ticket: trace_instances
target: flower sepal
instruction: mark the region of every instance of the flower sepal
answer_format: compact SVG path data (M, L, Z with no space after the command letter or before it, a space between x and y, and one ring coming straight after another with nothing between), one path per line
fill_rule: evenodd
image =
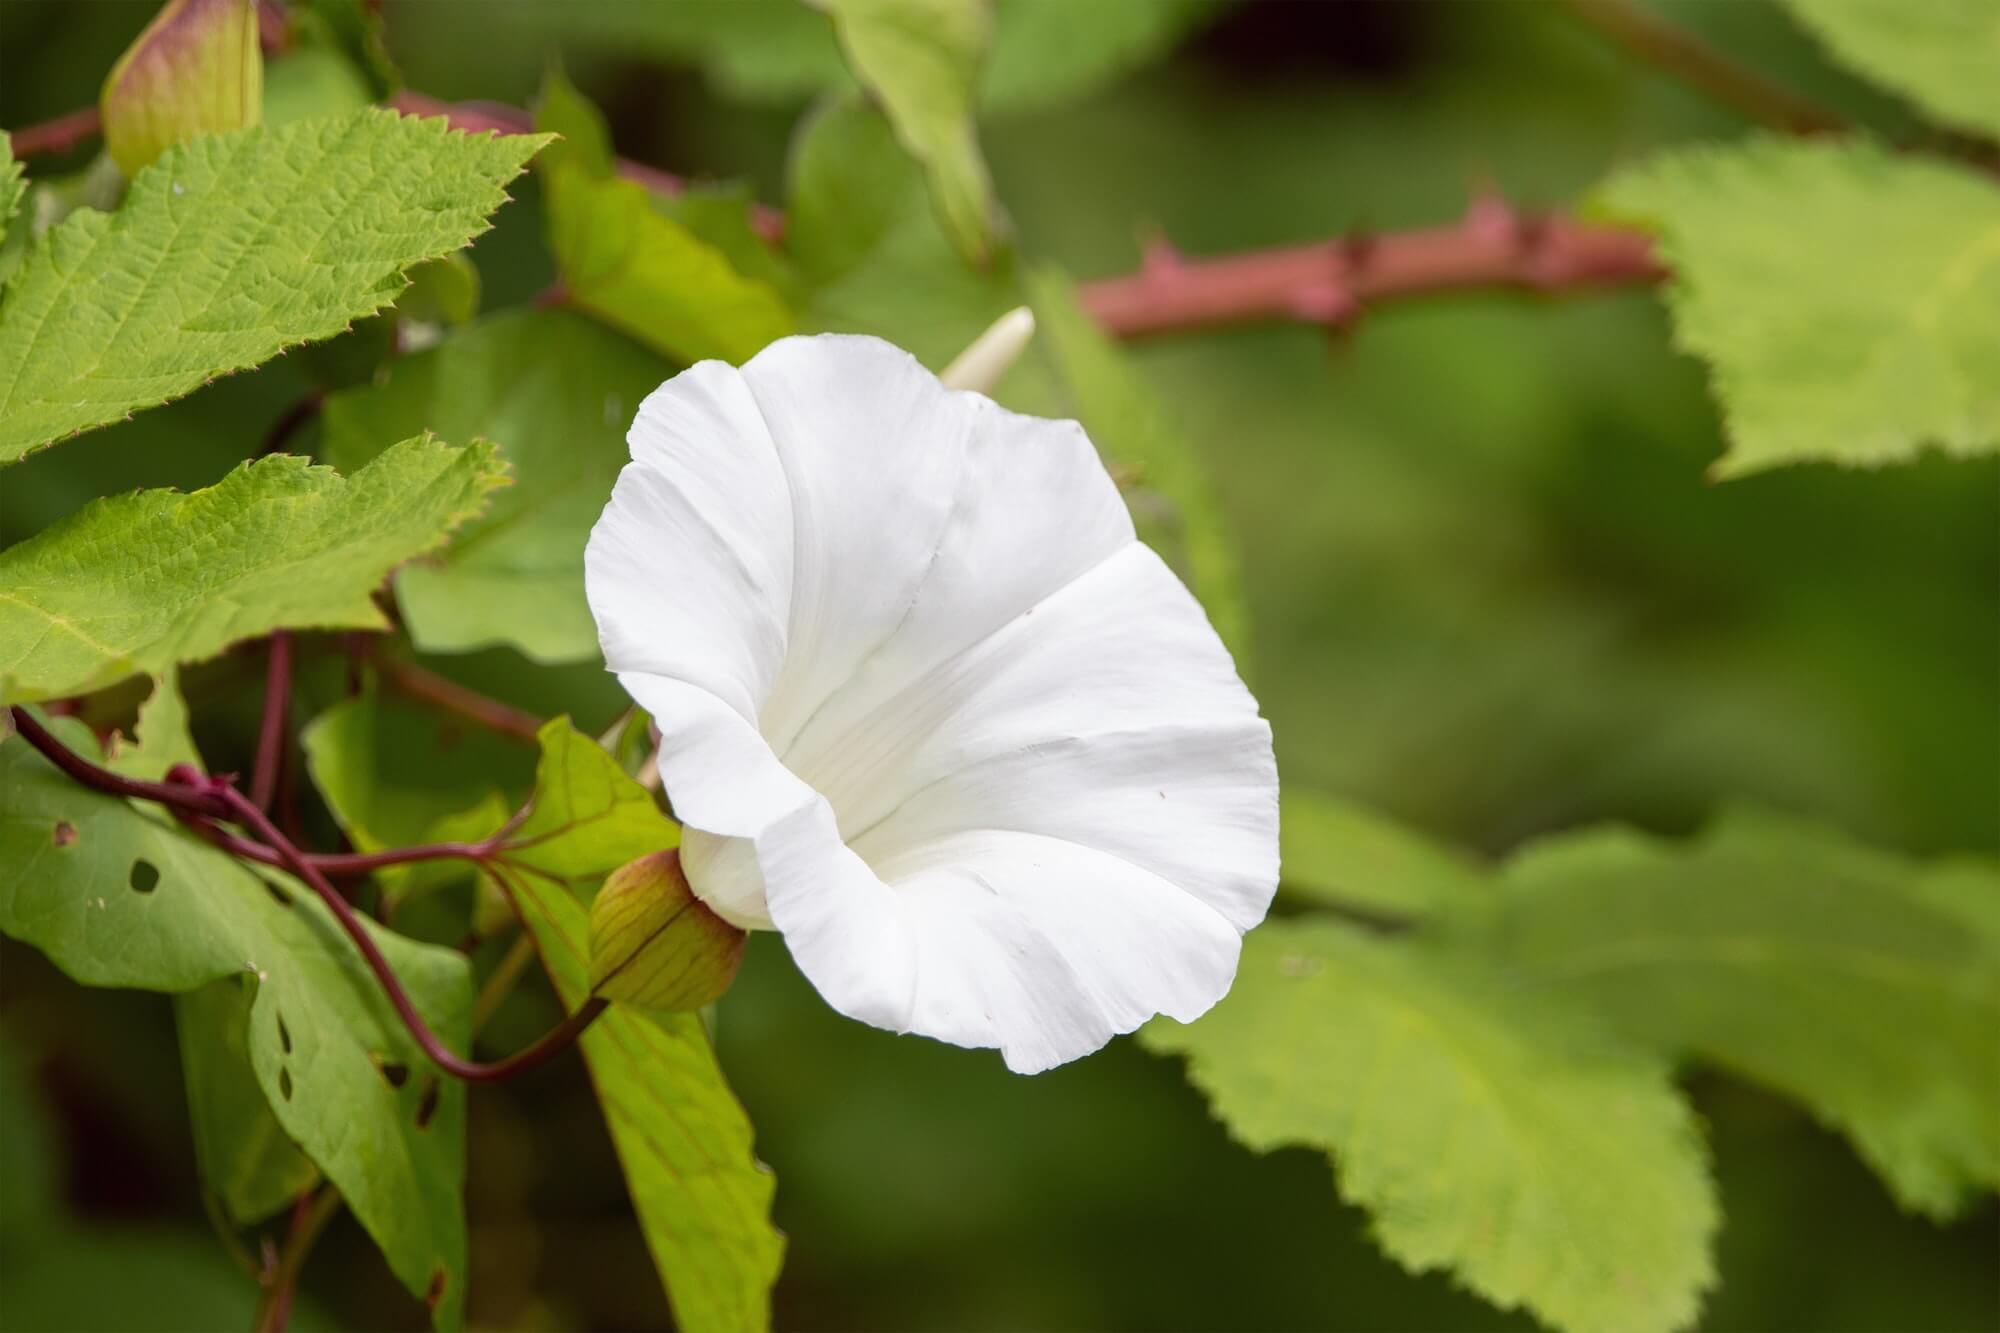
M698 1009L717 1000L731 986L741 962L746 933L721 918L693 894L682 871L678 850L670 849L633 860L608 876L589 910L591 992L606 999L655 1010L680 1011Z

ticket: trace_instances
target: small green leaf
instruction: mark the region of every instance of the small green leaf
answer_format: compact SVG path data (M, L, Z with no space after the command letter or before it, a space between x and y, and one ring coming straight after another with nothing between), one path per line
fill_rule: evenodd
M262 124L275 127L313 118L353 114L374 101L368 81L343 54L323 46L311 46L291 50L268 65L265 78Z
M698 1014L647 1014L615 1005L586 1030L580 1041L640 1223L680 1329L761 1330L770 1327L770 1290L783 1260L784 1238L768 1221L775 1178L753 1155L751 1123L725 1081ZM585 908L569 891L535 876L508 874L509 886L564 1004L574 1008L588 996L588 924Z
M1260 1152L1297 1143L1329 1152L1342 1196L1370 1211L1378 1243L1411 1271L1448 1268L1471 1289L1504 1308L1523 1307L1569 1333L1668 1331L1691 1323L1714 1273L1708 1249L1719 1215L1693 1116L1672 1087L1664 1061L1621 1048L1579 1011L1543 1003L1415 942L1378 940L1330 920L1270 921L1248 936L1233 990L1211 1013L1189 1027L1159 1019L1141 1031L1147 1047L1189 1056L1189 1074L1236 1136Z
M1940 121L1988 137L2000 136L2000 12L1989 0L1783 0L1797 22L1815 33L1839 61L1899 92Z
M1715 472L1726 477L1808 459L1866 466L1909 459L1929 444L1959 456L2000 450L2000 376L1992 375L1993 349L2000 344L2000 188L1968 170L1859 142L1761 141L1667 153L1618 177L1603 190L1603 206L1613 214L1658 228L1662 256L1676 275L1668 296L1680 345L1710 362L1732 445Z
M486 226L484 219L506 198L503 187L546 140L539 136L477 136L451 131L441 119L419 120L373 108L351 115L205 137L169 150L136 177L123 206L114 215L79 209L41 239L16 273L0 316L0 462L8 462L55 440L186 394L213 377L260 363L292 344L327 338L395 301L409 266L459 249Z
M169 0L112 69L101 92L100 111L105 144L112 158L129 178L155 160L165 149L200 135L236 130L257 124L261 113L263 67L256 0Z
M477 841L494 832L507 819L528 776L524 748L434 709L421 709L367 692L340 702L319 715L302 731L300 739L314 782L348 839L362 852L440 842ZM375 877L392 907L410 894L467 878L474 868L467 861L452 859L385 867Z
M540 167L547 169L573 164L595 179L614 176L615 161L608 121L557 66L546 73L534 108L535 129L558 136L540 156Z
M432 1072L354 948L313 894L283 875L245 866L177 828L163 815L80 787L16 736L0 742L0 864L0 931L39 949L79 983L181 993L234 977L254 985L246 1042L259 1086L279 1123L338 1188L407 1288L419 1296L437 1293L432 1315L441 1328L457 1326L465 1293L464 1085ZM468 1041L473 982L463 956L369 928L426 1020L445 1042L462 1051ZM86 727L64 718L51 729L72 748L87 753L94 744Z
M487 318L424 353L394 360L378 383L333 395L324 406L324 454L338 467L351 471L374 457L389 442L429 428L452 438L483 438L498 444L515 480L437 559L404 567L397 576L397 601L414 643L426 652L460 652L495 644L509 644L540 663L598 659L597 632L583 592L584 544L628 455L624 436L642 398L672 373L669 364L631 341L571 311L522 309Z
M175 764L186 763L198 768L205 767L189 732L188 710L179 685L177 670L170 668L155 677L152 692L140 707L131 741L115 736L105 766L119 773L144 780L161 780Z
M26 190L23 164L13 156L11 144L11 136L4 131L0 131L0 234L6 231L19 209Z
M2000 866L1966 861L1935 871L1882 855L1823 828L1771 816L1742 814L1682 846L1615 829L1565 835L1533 848L1506 868L1489 914L1468 934L1472 947L1573 1008L1587 1009L1675 1055L1697 1055L1795 1098L1849 1137L1905 1205L1941 1219L1959 1211L1981 1190L2000 1189L2000 1126L1993 1095L2000 1079Z
M1015 112L1051 108L1079 98L1162 57L1194 28L1225 9L1225 0L1031 0L1004 0L996 9L991 53L980 89L981 106Z
M919 170L897 146L889 122L879 111L856 96L827 101L810 113L795 134L787 164L787 209L786 247L810 282L825 285L857 268L911 212L911 202L923 189Z
M436 547L507 477L490 444L455 448L424 437L401 443L348 479L299 457L278 454L241 466L215 486L190 494L151 489L101 499L0 555L0 696L19 701L95 690L130 674L208 658L236 641L282 628L385 628L369 596L394 565Z
M1287 784L1281 786L1281 860L1283 888L1296 901L1367 913L1423 917L1483 898L1490 892L1477 866L1441 844L1358 804Z
M1139 370L1083 311L1067 278L1055 269L1043 269L1027 279L1038 328L1036 341L1053 364L1077 416L1128 492L1143 539L1163 552L1188 581L1244 674L1248 674L1249 624L1235 549L1198 454Z
M742 958L747 933L722 919L694 895L682 871L677 850L645 855L612 872L591 902L589 913L589 981L592 994L645 1008L675 1012L695 1010L717 1001L733 982Z
M651 794L625 773L614 757L562 717L547 722L538 733L541 747L532 810L510 837L507 859L565 879L598 877L648 854L679 846L679 827L659 810Z
M962 255L975 264L984 264L992 255L994 206L991 181L977 141L973 117L978 81L993 25L989 8L982 0L825 0L845 57L859 81L880 99L899 140L924 169L938 213Z
M285 1133L259 1083L247 1044L256 986L232 977L175 996L175 1016L197 1161L205 1186L214 1192L231 1221L248 1227L285 1207L317 1181L320 1172Z

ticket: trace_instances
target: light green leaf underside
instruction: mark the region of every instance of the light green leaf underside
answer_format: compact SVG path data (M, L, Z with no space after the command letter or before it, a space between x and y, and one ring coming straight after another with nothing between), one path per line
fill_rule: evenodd
M1694 842L1678 846L1615 830L1564 836L1531 850L1506 869L1495 912L1471 937L1472 946L1566 1004L1594 1012L1670 1052L1698 1055L1795 1098L1848 1136L1906 1205L1940 1218L1960 1210L1978 1191L2000 1188L2000 1041L2000 867L1966 860L1934 871L1876 853L1827 830L1770 816L1739 815Z
M1028 277L1040 345L1066 389L1071 407L1127 493L1141 536L1180 568L1245 675L1249 674L1249 623L1235 548L1198 455L1158 396L1125 354L1084 313L1067 278L1055 269L1044 269Z
M415 120L373 108L350 115L205 137L169 150L138 176L116 214L79 210L40 240L13 279L0 321L0 463L45 444L182 395L217 375L257 364L292 344L329 337L393 301L403 288L405 267L456 250L478 233L505 197L503 188L545 139L467 135L450 131L441 120Z
M243 465L214 486L190 494L152 489L105 498L0 554L0 696L19 701L94 690L130 674L210 657L238 640L285 628L379 628L385 624L369 595L394 565L438 546L507 476L491 445L478 443L459 449L424 437L402 442L348 479L297 456L276 455Z
M1691 1322L1713 1274L1708 1250L1718 1213L1692 1115L1670 1084L1664 1062L1620 1048L1578 1014L1537 1000L1412 942L1377 939L1331 921L1271 921L1249 935L1234 988L1215 1010L1190 1027L1158 1019L1140 1033L1148 1048L1188 1055L1190 1076L1238 1138L1258 1151L1299 1143L1329 1152L1342 1195L1367 1209L1384 1250L1413 1271L1442 1268L1498 1306L1526 1308L1553 1327L1578 1333L1677 1329Z
M205 1187L215 1193L229 1219L247 1227L285 1208L320 1178L318 1170L285 1133L259 1083L248 1045L256 986L232 977L175 996L174 1009L196 1158Z
M991 35L992 19L984 0L826 0L841 48L858 81L879 99L901 143L924 169L937 210L959 252L972 262L983 263L992 251L994 205L990 178L977 141L973 115L980 70Z
M1863 466L1910 459L1928 444L1960 456L2000 449L2000 377L1992 373L2000 337L2000 187L1959 166L1900 155L1866 143L1810 143L1755 140L1738 146L1693 148L1663 155L1614 179L1601 194L1605 209L1659 230L1661 255L1676 275L1668 295L1679 344L1710 363L1732 446L1716 470L1729 476L1808 459Z
M1800 24L1816 34L1840 62L1898 92L1945 124L1991 137L2000 136L2000 6L1989 0L1785 0L1785 5Z
M769 1326L769 1292L782 1260L784 1239L768 1221L775 1178L753 1157L751 1124L725 1082L698 1015L648 1014L614 1005L580 1040L650 1250L668 1293L678 1326L688 1329L753 1330ZM573 1009L587 997L589 926L584 902L548 877L594 880L637 856L677 842L677 832L608 753L559 718L544 727L534 815L519 831L502 876L529 926L560 996Z
M672 373L667 363L623 337L569 311L516 311L485 319L432 350L391 363L384 381L330 397L324 413L326 457L339 468L352 471L389 443L428 428L453 439L483 438L497 443L514 479L436 560L404 567L397 576L398 603L413 641L426 652L459 652L504 643L541 662L582 661L598 657L596 630L584 595L582 551L627 454L624 434L643 397Z
M349 840L362 852L440 842L475 841L496 831L512 810L508 789L526 787L525 757L517 744L439 712L381 697L372 690L338 703L312 720L300 737L313 781ZM392 905L410 894L469 877L474 869L467 861L443 860L384 868L374 875Z
M441 1293L433 1315L442 1328L457 1325L465 1287L464 1172L464 1085L435 1077L344 935L309 891L273 871L251 872L237 861L123 801L88 791L60 774L17 736L0 743L0 858L10 869L0 881L0 931L39 949L80 983L183 993L234 977L254 986L246 1043L258 1084L279 1123L336 1185L412 1294ZM447 1043L465 1049L472 998L471 974L462 956L376 930L378 943L429 1023ZM94 744L87 729L64 719L54 729L72 748L88 752ZM142 861L158 873L150 892L133 888L134 866ZM409 1071L400 1090L382 1076L385 1062Z
M1280 786L1281 874L1285 892L1294 902L1393 915L1423 916L1482 900L1490 893L1481 871L1468 859L1385 816L1350 801L1288 784Z
M793 332L796 323L782 296L769 282L740 273L721 250L678 221L637 182L594 174L580 159L572 158L557 162L546 172L549 243L571 303L654 349L687 363L711 357L741 363L772 340Z

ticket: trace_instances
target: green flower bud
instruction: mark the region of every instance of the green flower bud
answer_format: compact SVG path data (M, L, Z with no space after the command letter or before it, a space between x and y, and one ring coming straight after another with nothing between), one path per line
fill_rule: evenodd
M590 973L593 993L614 1000L659 1010L693 1010L714 1001L730 987L740 963L747 934L721 918L693 894L681 869L678 850L668 850L639 858L610 874L592 904L590 914Z
M104 140L112 158L129 178L171 146L203 133L228 131L258 123L262 99L262 60L255 0L170 0L110 71L100 98Z

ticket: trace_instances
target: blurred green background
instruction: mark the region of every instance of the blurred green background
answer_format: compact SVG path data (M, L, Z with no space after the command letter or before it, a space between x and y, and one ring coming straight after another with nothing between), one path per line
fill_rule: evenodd
M1673 351L1657 297L1635 291L1538 302L1496 294L1413 302L1373 312L1340 336L1282 326L1173 337L1143 346L1142 365L1202 451L1240 546L1254 626L1254 686L1274 726L1284 780L1348 795L1489 854L1538 833L1606 817L1678 834L1738 798L1823 817L1879 845L1917 853L2000 847L2000 461L1926 462L1873 474L1800 467L1715 486L1702 473L1723 446L1701 368ZM1380 1257L1317 1154L1252 1155L1231 1143L1174 1066L1127 1043L1034 1080L1009 1076L993 1055L893 1037L837 1018L800 979L777 941L760 936L718 1019L723 1059L778 1177L777 1216L791 1243L776 1302L779 1327L823 1329L1467 1329L1527 1325ZM1742 132L1741 123L1627 59L1544 0L1198 4L1172 55L1075 101L989 114L984 142L1023 251L1087 277L1130 269L1151 230L1195 255L1447 220L1483 182L1527 206L1570 207L1611 170L1662 144ZM0 1325L17 1329L241 1327L255 1296L209 1239L199 1208L170 1011L164 998L78 990L29 950L0 943L0 1245L11 1247ZM1691 1087L1710 1132L1726 1217L1707 1329L1993 1329L2000 1326L2000 1212L1991 1203L1948 1230L1897 1213L1879 1183L1801 1110L1708 1075ZM759 197L779 201L785 146L807 99L692 64L678 41L647 39L650 0L534 4L390 0L389 46L412 86L441 97L529 103L552 53L608 112L622 153L689 175L750 179ZM472 1097L472 1322L495 1329L663 1327L668 1317L579 1063ZM296 355L9 470L0 486L0 541L14 542L93 496L145 485L205 486L250 452L303 385ZM0 7L0 123L23 126L85 101L153 5L10 0ZM1903 113L1826 65L1773 6L1748 1L1657 6L1773 75L1887 131ZM357 1228L342 1220L312 1261L298 1327L417 1328L423 1320ZM497 651L430 664L527 706L603 727L623 701L595 668L542 669ZM530 179L475 249L489 311L528 300L551 279ZM199 737L216 768L248 753L260 666L228 657L189 678ZM549 1022L551 1001L531 992L502 1013L496 1048Z

